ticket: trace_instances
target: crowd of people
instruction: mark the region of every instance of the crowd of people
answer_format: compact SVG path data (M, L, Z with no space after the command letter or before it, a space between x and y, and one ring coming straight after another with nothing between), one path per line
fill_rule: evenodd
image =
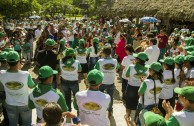
M1 109L3 112L5 126L17 126L18 123L23 126L31 126L32 122L32 109L36 109L37 117L37 125L46 126L58 126L69 125L65 118L72 118L72 125L107 126L109 117L113 116L114 108L113 96L115 88L115 78L121 80L122 88L122 95L121 99L126 110L125 119L128 126L193 126L194 122L194 32L186 28L175 28L173 32L168 36L165 29L158 30L154 30L149 27L149 23L131 24L124 25L119 22L119 17L112 19L106 19L102 18L98 20L91 18L80 20L67 19L54 21L49 21L37 19L10 20L2 21L0 29L0 60L1 64L0 69L0 93ZM38 76L38 82L34 82L30 73L21 69L24 64L29 67L34 67L34 71ZM79 84L79 75L83 75L86 90L80 91ZM77 114L72 113L72 106L77 110ZM34 90L31 93L29 87ZM116 77L117 74L121 76Z

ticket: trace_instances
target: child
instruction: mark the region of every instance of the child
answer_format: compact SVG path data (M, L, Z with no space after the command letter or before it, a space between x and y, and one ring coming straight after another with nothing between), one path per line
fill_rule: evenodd
M145 66L146 61L148 61L148 57L146 53L142 52L141 52L137 54L133 54L134 58L135 56L135 62L137 63L129 65L126 71L126 77L128 77L128 84L126 90L126 118L130 118L132 110L136 110L138 103L139 96L138 95L138 91L142 81L142 77L143 78L148 76L148 70ZM132 117L132 121L134 121L134 117Z
M165 111L162 106L162 101L164 100L169 101L172 106L174 107L175 105L174 92L173 94L174 87L176 80L175 81L176 76L175 78L174 67L174 59L171 57L167 57L164 59L162 59L159 61L163 63L163 67L164 71L163 70L163 75L164 79L163 77L164 83L162 84L164 84L161 92L159 98L159 104L158 106L163 115L166 115Z
M24 39L25 44L23 46L23 55L25 59L25 64L28 64L26 63L31 64L31 51L32 53L31 47L31 43L26 39Z
M144 122L143 117L143 113L144 115L145 111L149 111L153 109L155 107L157 107L159 100L159 96L162 89L163 79L163 73L162 66L161 64L157 62L153 62L149 67L149 76L142 83L138 91L139 96L140 96L139 100L139 104L138 106L141 111L140 114L140 119L139 117L142 126L143 126Z
M127 55L128 56L125 56L121 64L121 69L123 69L122 76L122 99L125 104L126 97L125 99L125 95L126 87L128 82L128 78L126 76L126 71L129 65L131 65L135 58L133 56L134 50L132 46L130 45L132 44L129 44L125 46L125 51Z
M78 72L81 72L81 66L78 60L76 60L75 55L74 49L68 47L64 53L64 58L61 59L59 65L60 70L59 71L57 82L57 84L62 86L62 91L63 89L66 98L65 98L67 105L69 109L70 112L71 110L71 92L73 92L73 97L79 91L78 78Z
M87 56L87 49L85 48L84 47L85 40L84 39L80 39L79 42L79 46L76 50L76 60L78 60L80 62L82 69L81 73L83 73L85 85L86 83L86 79L88 71Z
M94 68L99 70L104 73L104 78L102 82L102 84L99 89L100 91L104 92L106 90L108 94L109 94L111 98L111 102L109 107L108 110L109 114L108 115L109 117L112 116L113 112L113 107L112 109L113 104L113 100L114 86L114 82L116 75L116 70L120 69L119 68L119 65L116 59L111 58L111 52L112 54L111 50L112 51L110 47L104 47L103 51L102 52L105 57L106 58L100 59L99 59L95 66L94 67Z

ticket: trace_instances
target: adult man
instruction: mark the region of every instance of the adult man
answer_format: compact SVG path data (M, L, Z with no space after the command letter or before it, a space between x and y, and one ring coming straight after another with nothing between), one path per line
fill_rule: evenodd
M89 85L89 89L87 90L78 92L75 96L74 103L74 105L75 109L79 111L79 116L82 122L82 124L87 124L91 126L106 126L108 125L106 115L107 108L109 107L110 100L110 96L106 94L99 91L99 88L101 84L104 77L104 74L101 72L95 69L91 71L90 71L87 77L87 78Z
M34 87L34 83L28 71L23 71L19 70L20 66L20 60L19 54L15 51L10 51L7 55L7 62L9 66L9 69L7 70L1 70L0 73L0 79L1 83L3 86L6 94L5 105L5 106L9 120L9 126L17 126L19 115L21 116L23 126L30 126L31 124L32 112L28 107L28 94L29 96L28 88L32 88Z
M42 32L42 30L41 25L38 25L37 28L37 30L35 30L35 38L36 40L41 36Z
M31 109L36 108L37 112L38 120L41 120L43 118L42 114L42 110L43 110L45 105L48 103L53 102L58 103L61 107L63 112L68 111L68 108L65 101L63 94L58 90L53 89L51 85L53 80L53 75L59 73L51 68L52 67L46 66L44 66L39 69L39 76L40 82L36 88L33 91L30 95L29 102L29 106Z
M158 42L158 47L160 50L160 54L158 60L159 61L161 59L163 59L166 52L166 47L168 43L168 37L164 31L162 30L160 30L160 34L157 36L158 40L159 44Z
M156 44L157 44L157 40L155 38L151 38L153 39L150 39L149 44L150 44L150 48L149 46L145 51L145 52L148 56L149 60L145 63L148 65L149 65L154 62L157 62L158 58L160 54L160 51Z
M179 88L175 88L174 90L179 96L179 100L180 102L183 106L184 107L182 111L178 112L173 112L173 108L171 107L169 103L163 102L163 107L166 111L167 113L165 119L168 120L167 123L168 126L193 126L194 124L194 86L185 86L187 87Z

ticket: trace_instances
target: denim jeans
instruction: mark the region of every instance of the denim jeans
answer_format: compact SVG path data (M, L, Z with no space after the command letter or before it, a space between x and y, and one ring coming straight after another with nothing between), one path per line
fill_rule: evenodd
M21 116L22 124L22 126L31 126L32 120L32 111L29 107L28 109L28 106L14 106L6 104L5 105L5 106L7 113L9 121L9 126L17 126L19 117L19 115Z
M72 97L71 93L72 91L74 97L75 95L79 90L78 80L74 81L63 80L62 78L61 82L62 86L62 89L65 95L65 99L68 107L70 112L72 110L71 105L71 97Z
M94 67L99 58L100 57L90 57L89 60L89 70L92 70Z
M161 59L163 59L166 52L166 48L160 48L160 54L158 60L159 61Z
M113 104L113 100L114 88L114 84L102 84L99 88L100 91L103 92L106 90L107 94L109 94L111 98L111 102L109 106L108 111L111 112L113 111L113 106L112 108Z

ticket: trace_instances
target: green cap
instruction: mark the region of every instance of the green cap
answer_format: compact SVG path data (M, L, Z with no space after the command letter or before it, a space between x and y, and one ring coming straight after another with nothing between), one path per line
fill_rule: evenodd
M94 38L93 39L93 43L99 43L99 39L96 37Z
M8 52L4 51L0 53L0 60L7 60L7 58Z
M80 39L79 42L80 44L84 44L85 42L85 40L84 39Z
M192 52L187 52L188 54L194 56L194 51L190 51Z
M107 39L108 41L113 39L113 37L112 36L108 36Z
M9 51L14 51L14 49L12 48L6 48L2 51L11 52Z
M102 81L104 77L104 74L100 71L96 69L91 70L88 74L87 77L87 78L89 85L94 86L99 85Z
M5 35L5 32L0 32L0 38L5 37L6 33Z
M64 56L67 57L65 56L70 56L75 55L74 49L72 48L67 48L63 53Z
M167 57L164 59L158 60L163 63L163 62L169 65L173 65L174 63L174 59L171 57Z
M188 55L184 57L184 61L189 61L190 62L194 61L194 56L190 55Z
M178 64L180 64L184 63L184 56L182 55L176 55L178 56L174 57L174 62Z
M60 42L61 45L63 45L67 42L66 41L65 39L61 39Z
M137 54L133 54L133 56L140 59L141 60L146 61L150 60L148 59L148 55L146 53L142 52L141 52Z
M190 51L188 52L194 51L194 46L184 46L186 47L182 47L187 51Z
M175 34L175 37L180 37L180 34Z
M178 87L174 89L174 92L178 94L183 96L189 100L194 101L194 86L185 86L187 87L179 88Z
M164 118L164 117L161 116L150 111L148 111L144 113L144 117L145 123L146 126L167 126L166 122Z
M39 78L47 78L53 75L53 74L57 74L58 72L57 71L52 69L51 67L46 65L47 66L42 66L39 70Z
M148 67L151 69L157 72L158 72L162 69L162 65L158 62L154 62Z
M20 58L19 54L17 53L19 52L14 51L10 51L7 55L7 62L17 62Z
M52 39L47 39L46 42L46 46L54 46L56 44L54 40Z

